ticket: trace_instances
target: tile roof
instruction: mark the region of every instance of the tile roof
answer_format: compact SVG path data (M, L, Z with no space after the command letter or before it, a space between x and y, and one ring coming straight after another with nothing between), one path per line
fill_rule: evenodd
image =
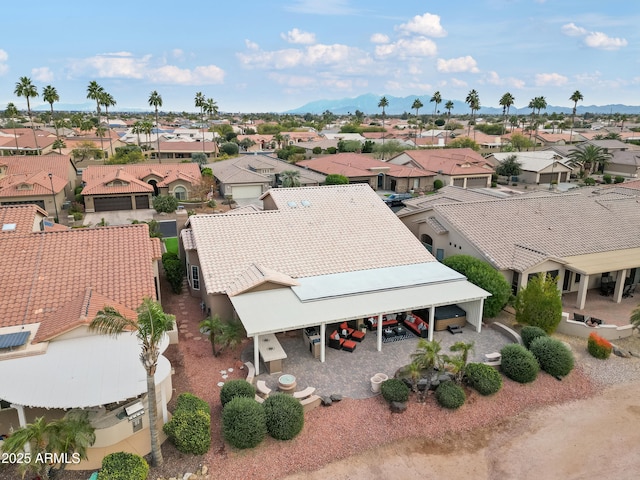
M226 293L253 263L295 278L436 261L433 257L400 221L368 185L352 184L348 185L271 189L262 196L265 206L275 204L276 209L247 213L232 213L221 215L193 215L188 221L199 258L208 293Z
M297 162L298 166L308 168L326 174L339 174L348 177L377 176L380 172L397 178L434 176L436 174L417 168L413 168L397 165L372 158L366 155L354 153L341 153L333 155L329 155L308 160Z
M51 180L46 171L40 171L32 174L16 174L0 178L0 197L18 197L22 196L27 197L50 195L52 194L52 183L53 185L53 190L56 194L64 190L68 183L67 177L62 178L57 176L52 176Z
M533 172L539 172L555 163L561 164L569 168L568 165L569 159L566 157L552 150L538 150L540 151L518 152L498 152L490 154L499 162L501 162L514 155L519 163L520 161L522 170Z
M460 187L448 185L429 195L418 196L403 202L405 207L396 213L400 216L430 209L435 205L440 204L487 200L497 198L504 197L500 193L491 190L475 189L467 189Z
M194 163L180 163L178 164L139 164L117 165L91 165L86 167L83 171L82 180L85 184L85 189L90 190L94 188L100 188L100 186L115 178L114 175L128 175L129 180L134 178L146 184L144 179L153 175L161 180L158 183L159 186L165 186L178 179L184 179L192 183L199 182L201 178L200 167ZM127 192L115 192L118 193L129 193ZM136 185L140 188L140 183Z
M260 265L252 264L229 285L226 293L230 296L234 296L248 291L258 286L268 283L272 283L289 286L299 285L299 282L287 275L272 269Z
M123 167L107 171L105 176L98 180L92 181L85 186L82 191L82 195L100 195L123 194L146 193L154 193L153 186L139 179L125 171Z
M11 230L0 230L0 239L9 235L16 236L31 233L35 231L39 231L39 226L40 220L47 217L47 212L33 204L26 204L24 205L17 205L0 207L0 225L15 225L15 229Z
M459 149L427 150L408 150L389 160L390 163L396 163L401 162L406 165L410 161L412 161L423 169L430 172L437 173L441 172L446 175L476 175L480 174L489 175L493 172L493 168L480 154L469 148L463 148Z
M273 179L272 174L278 174L288 170L298 171L300 175L299 179L303 185L323 183L326 180L324 175L306 169L266 155L259 154L257 155L242 155L236 158L215 162L207 165L212 168L214 176L224 183L271 183ZM270 174L257 172L259 170L271 170Z
M51 173L56 177L67 179L69 175L70 168L75 168L72 163L71 158L67 155L50 154L38 156L30 155L0 156L0 165L7 165L7 175L22 174L32 174L40 172Z

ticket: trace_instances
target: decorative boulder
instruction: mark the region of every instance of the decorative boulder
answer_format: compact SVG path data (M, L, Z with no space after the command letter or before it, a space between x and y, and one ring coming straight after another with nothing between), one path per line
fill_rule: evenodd
M338 402L342 400L343 398L341 394L332 394L330 397L331 401L334 402Z
M332 405L333 403L332 399L331 398L327 396L323 396L322 398L321 396L321 402L323 406L327 407Z

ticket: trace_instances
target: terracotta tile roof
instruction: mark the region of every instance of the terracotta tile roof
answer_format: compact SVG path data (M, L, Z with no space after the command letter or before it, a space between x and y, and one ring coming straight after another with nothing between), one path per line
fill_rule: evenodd
M158 185L171 183L179 178L184 179L192 183L200 181L201 177L200 169L198 165L194 163L180 163L178 164L140 164L118 165L91 165L85 168L82 175L82 179L85 184L85 189L90 189L108 182L108 179L113 179L115 174L119 172L120 175L126 174L130 178L134 178L146 184L144 179L153 176L159 179Z
M49 154L37 156L33 155L0 156L0 165L4 165L8 166L7 175L26 174L33 174L43 172L47 174L51 172L53 176L65 179L69 178L69 172L73 165L71 159L68 155Z
M35 149L36 147L33 133L31 129L16 129L19 130L25 130L17 135L18 148L27 149ZM36 130L36 135L39 149L46 148L54 143L56 139L55 135L52 135L48 132L41 130ZM0 148L4 147L15 150L16 146L16 138L11 132L11 137L0 137Z
M0 197L16 197L23 196L28 197L48 195L52 195L52 182L53 184L53 190L56 194L62 191L69 182L65 179L55 176L49 179L48 174L43 171L33 174L18 174L3 178L0 178Z
M28 234L39 230L39 224L41 220L47 217L47 212L33 204L24 204L26 205L5 206L0 208L0 225L15 225L15 229L7 228L0 231L0 239L10 235L12 236Z
M446 175L475 175L482 174L487 175L493 173L493 168L481 155L469 148L464 148L460 149L426 150L408 150L389 160L390 163L405 164L412 162L424 170L435 173L441 172Z
M434 176L434 173L425 171L419 168L413 168L401 166L386 162L374 159L366 155L354 153L339 153L341 154L329 155L309 160L300 161L296 165L307 168L326 174L338 174L350 177L375 176L380 172L397 178Z
M154 189L152 185L138 179L124 170L121 166L120 168L107 172L105 176L98 180L93 181L85 186L82 191L82 195L100 195L123 194L146 193L153 193Z
M158 239L150 239L146 223L122 226L10 235L0 235L0 255L4 259L0 264L0 278L2 278L3 294L0 298L0 327L42 322L58 311L83 295L88 288L112 302L134 310L146 295L155 299L154 270L154 259L160 258L160 244ZM75 322L78 318L68 317L69 322ZM57 330L59 321L54 319Z
M262 196L265 206L274 204L277 208L258 212L217 215L194 215L188 219L208 293L223 293L254 263L296 279L303 277L436 261L367 184L348 185L271 189ZM224 244L229 248L219 248Z

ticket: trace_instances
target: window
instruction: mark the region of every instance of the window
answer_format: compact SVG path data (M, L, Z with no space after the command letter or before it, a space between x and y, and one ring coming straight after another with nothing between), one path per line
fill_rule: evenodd
M513 271L512 278L511 289L513 294L516 295L518 291L520 276L519 272L515 271Z
M579 283L581 278L581 274L577 273L576 273L574 277L574 283Z
M187 191L185 187L181 186L176 186L174 189L174 196L179 200L186 200L187 198Z
M436 252L436 258L438 261L442 261L444 258L444 249L437 249Z
M191 266L192 287L195 291L200 289L199 284L199 267L197 266Z
M419 188L419 182L420 182L419 178L414 178L413 181L413 187L412 187L414 190Z

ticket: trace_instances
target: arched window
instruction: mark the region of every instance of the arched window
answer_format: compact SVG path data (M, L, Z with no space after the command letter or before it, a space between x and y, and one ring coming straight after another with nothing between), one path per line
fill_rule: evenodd
M432 253L433 251L433 242L432 237L426 234L421 234L421 235L420 239L424 246Z
M181 186L176 186L173 191L174 196L179 200L186 200L187 198L187 191L185 187Z

